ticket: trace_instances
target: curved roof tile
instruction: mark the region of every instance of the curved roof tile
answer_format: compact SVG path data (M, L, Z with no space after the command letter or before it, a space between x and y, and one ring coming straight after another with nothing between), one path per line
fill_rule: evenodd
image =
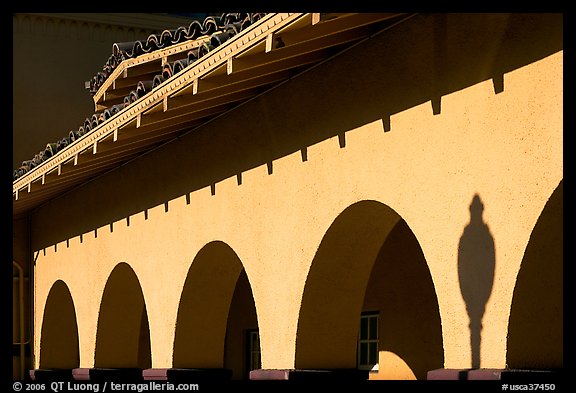
M230 37L236 34L264 16L264 13L224 13L219 17L208 16L201 22L196 20L192 21L188 26L182 26L172 30L165 30L158 34L152 34L148 36L146 40L139 40L127 42L114 43L112 47L112 54L109 58L104 66L102 71L98 72L91 80L86 83L87 88L93 96L112 72L123 60L136 57L142 54L147 53L188 40L196 39L202 36L212 36L211 44L215 47L219 45Z
M23 161L20 167L13 172L13 180L16 180L67 146L92 130L127 106L134 102L171 77L177 74L209 52L266 15L262 13L225 13L218 17L208 17L201 22L193 20L187 27L183 26L173 30L165 30L159 34L152 34L143 41L113 43L112 54L106 62L102 70L93 77L91 81L86 82L86 87L94 95L116 67L124 60L188 40L195 39L202 36L211 36L210 41L187 53L187 58L167 63L159 69L157 74L150 80L142 80L138 82L136 89L132 90L123 98L123 102L101 112L97 112L87 117L82 125L76 130L69 131L67 135L55 143L48 143L45 149L38 153L33 159Z

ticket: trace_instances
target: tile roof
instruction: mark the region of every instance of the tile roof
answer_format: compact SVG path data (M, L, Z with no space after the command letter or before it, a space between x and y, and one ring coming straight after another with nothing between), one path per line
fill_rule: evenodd
M212 50L239 33L263 17L265 13L223 13L219 17L209 16L202 21L194 20L187 26L181 26L173 30L165 30L158 34L150 34L146 40L139 40L112 44L112 53L103 67L91 80L85 83L85 88L94 96L112 73L124 60L137 57L143 54L152 52L186 41L195 40L201 37L210 37L197 48L188 51L186 58L167 63L161 67L151 80L142 80L137 82L136 88L130 91L123 98L122 102L114 105L102 111L94 113L85 119L84 123L76 130L69 131L62 139L52 143L48 143L45 149L36 154L33 158L22 162L21 166L13 171L13 180L16 180L45 161L70 144L138 99Z
M131 57L124 58L100 83L99 88L90 87L96 110L75 130L70 131L58 141L50 143L32 159L24 161L21 167L14 171L13 192L13 215L18 216L104 172L193 130L215 117L322 62L328 60L350 47L413 16L400 13L357 13L335 14L299 13L273 13L269 14L228 14L216 19L226 22L208 35L173 44ZM112 55L123 53L120 47L134 56L144 45L135 43L120 45ZM185 33L175 33L176 29L170 33L174 40Z
M264 13L223 13L220 17L208 16L202 21L194 20L187 26L182 26L172 30L165 30L158 34L150 34L146 40L139 40L128 42L114 43L112 47L112 53L100 72L84 85L94 95L98 89L122 61L147 53L189 40L194 40L203 36L211 36L210 43L195 53L189 53L189 58L198 59L210 50L224 42L264 16Z

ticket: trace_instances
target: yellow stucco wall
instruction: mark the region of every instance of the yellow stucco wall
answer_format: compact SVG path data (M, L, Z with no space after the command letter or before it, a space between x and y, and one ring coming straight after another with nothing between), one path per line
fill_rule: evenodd
M298 150L273 160L272 175L265 164L243 171L240 186L235 175L216 182L214 196L208 185L186 194L171 198L146 210L141 209L127 217L118 218L92 230L52 245L43 244L35 267L35 354L41 353L40 340L44 305L52 284L59 279L66 283L74 301L79 333L80 367L93 367L100 302L109 275L118 263L125 262L134 270L142 289L148 315L153 367L172 367L172 355L178 306L190 265L205 244L221 240L235 252L245 268L253 292L261 338L263 369L294 369L296 337L301 300L310 266L326 231L341 212L357 201L375 200L393 209L408 225L420 244L434 284L440 312L445 368L470 368L471 354L466 305L460 293L458 273L458 246L464 229L470 220L470 204L477 193L484 204L483 220L494 239L495 266L492 290L484 312L480 359L482 368L504 368L506 364L506 342L509 315L516 278L531 232L546 202L563 178L562 88L562 50L504 74L504 90L496 95L490 78L442 96L441 113L434 116L429 100L390 116L391 130L385 133L382 118L346 130L344 148L335 135L308 146L305 162ZM41 211L36 218L37 233L51 228L59 208L86 200L86 215L95 197L115 211L113 186L106 194L92 195L92 190L122 181L141 181L137 171L152 162L150 158L120 172L75 193ZM381 371L393 377L411 377L397 358L392 369ZM160 193L164 184L148 184L151 195ZM161 169L170 178L170 165L178 165L175 161ZM392 359L397 355L380 352L381 359ZM169 146L164 154L182 154Z

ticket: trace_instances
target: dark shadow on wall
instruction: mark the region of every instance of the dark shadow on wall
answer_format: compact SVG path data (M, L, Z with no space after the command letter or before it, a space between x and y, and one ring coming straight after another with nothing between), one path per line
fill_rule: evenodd
M105 286L100 306L96 339L94 367L99 368L139 368L144 369L151 368L150 334L146 307L140 283L135 273L127 263L119 263L112 271Z
M403 360L417 379L426 379L427 371L444 367L444 353L440 314L435 288L422 250L414 234L404 220L400 220L389 233L377 257L372 269L365 295L363 310L379 310L379 350L392 352ZM380 363L379 367L380 373L386 374L390 365Z
M138 337L138 342L137 363L138 367L142 368L146 368L151 367L151 355L150 332L149 323L148 319L147 312L145 305L141 314L141 318L139 326Z
M443 367L444 356L440 314L435 288L425 258L418 242L408 225L394 210L380 202L365 200L351 205L338 215L326 232L313 259L304 289L297 328L295 367L301 369L331 369L356 368L360 318L362 311L378 311L380 316L379 341L379 351L393 352L407 364L411 371L398 377L407 379L413 374L420 379L425 379L427 370ZM389 375L395 372L395 366L380 364L380 370Z
M513 369L558 369L563 367L563 204L563 182L562 180L546 204L533 230L525 252L517 278L513 296L509 321L507 341L507 367Z
M324 235L312 262L306 280L301 303L298 322L295 353L295 369L352 369L357 367L357 342L360 317L367 285L374 262L388 234L401 218L394 210L377 201L365 200L351 205L338 215Z
M62 280L58 280L53 285L49 292L44 310L40 339L39 368L44 369L71 369L79 367L79 340L76 315L72 297L67 285Z
M462 296L465 302L470 324L471 368L480 368L481 362L480 350L481 344L482 321L486 304L491 294L494 280L495 262L495 254L494 239L490 232L488 225L483 220L484 205L478 194L475 194L470 205L470 223L465 227L459 243L458 252L458 270L459 282Z
M443 116L439 100L442 96L494 78L500 81L502 74L527 65L563 49L562 14L472 14L420 14L379 34L327 62L296 77L163 147L112 171L87 184L48 203L33 214L33 249L38 250L120 220L203 188L214 187L218 182L254 168L272 164L275 160L331 138L343 140L344 133L369 123L384 119L385 127L395 133L394 122L388 123L389 116L430 101L435 103L429 110ZM305 159L314 161L314 154L308 154ZM282 175L275 170L271 176Z
M232 371L232 379L236 380L241 379L248 379L250 369L250 355L249 350L251 349L247 340L247 331L258 331L258 324L256 310L251 286L245 270L242 270L236 284L228 315L225 343L224 360L224 368L228 369Z
M225 243L220 241L214 241L205 245L198 253L191 264L183 288L178 308L173 351L173 368L208 368L219 369L223 368L225 356L225 340L230 309L237 283L243 269L243 265L234 250Z

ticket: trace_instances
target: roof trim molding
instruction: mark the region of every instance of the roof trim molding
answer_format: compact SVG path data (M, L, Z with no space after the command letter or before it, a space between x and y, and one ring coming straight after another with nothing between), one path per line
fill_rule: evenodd
M144 54L134 58L127 59L121 62L108 77L104 83L99 87L97 92L93 96L93 100L95 104L95 110L98 111L103 109L99 104L100 100L104 97L108 88L113 85L118 77L123 74L127 74L129 69L136 66L147 63L154 60L161 60L162 66L168 62L168 57L176 53L187 51L200 46L204 43L210 41L210 36L204 36L194 40L185 41L181 43L173 45L167 48L157 50L147 54Z
M152 91L123 109L113 117L99 125L81 138L74 142L40 165L13 183L13 197L18 201L19 191L32 192L31 185L41 179L43 184L46 175L55 171L59 174L63 164L73 161L76 166L79 155L89 150L96 151L95 145L103 139L113 135L114 142L117 138L118 130L131 124L135 121L139 125L139 119L142 113L157 105L163 105L165 100L181 91L185 88L195 84L204 76L222 66L226 67L228 61L241 53L266 40L268 36L306 15L305 13L275 13L266 16L245 30L211 52L193 65L164 82Z

